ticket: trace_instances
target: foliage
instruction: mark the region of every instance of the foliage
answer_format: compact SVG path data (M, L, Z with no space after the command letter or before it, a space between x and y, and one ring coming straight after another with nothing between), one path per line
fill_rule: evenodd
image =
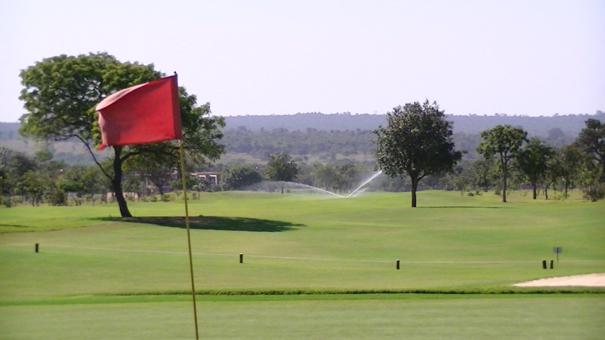
M113 147L114 153L111 171L98 162L91 148L92 142L99 139L94 106L111 93L130 86L159 78L164 75L151 65L118 61L115 57L105 53L92 53L87 55L71 56L62 55L45 59L21 72L23 88L20 99L24 101L27 112L21 118L21 131L23 135L44 139L61 140L76 138L84 144L103 173L111 182L122 216L131 216L122 192L122 165L131 157L149 153L174 157L178 151L176 146L169 142L123 147ZM189 95L183 87L179 88L183 142L189 157L199 162L205 159L216 159L223 152L223 147L216 142L222 135L220 129L224 124L221 118L209 117L210 107L208 103L198 106L196 96Z
M533 199L537 199L537 186L539 182L546 181L547 172L550 161L554 154L554 150L549 146L545 144L538 138L532 138L520 151L518 155L518 165L523 175L528 179L532 186L533 192Z
M79 197L86 195L95 194L103 192L107 185L104 178L97 166L74 166L65 170L64 174L61 180L61 187L67 192L73 192Z
M333 114L311 113L299 113L292 115L267 115L231 116L226 118L227 126L234 127L244 127L250 130L259 131L263 129L267 131L278 129L286 129L291 131L313 129L328 132L342 130L356 131L361 130L373 130L386 123L386 114L355 114L347 113ZM453 132L474 135L498 125L520 126L531 135L546 137L550 134L550 130L560 128L567 136L575 136L582 128L586 119L591 118L605 120L605 112L597 111L593 114L589 114L542 116L531 116L498 114L492 115L446 115L446 119L452 122L455 127Z
M491 159L496 155L502 180L502 201L506 203L507 182L512 160L515 160L524 142L527 138L527 134L524 130L507 125L499 125L491 129L481 132L482 140L478 148L478 152L486 159Z
M583 152L585 156L584 168L581 174L581 179L586 197L594 201L605 197L605 124L596 119L588 119L585 123L585 127L580 133L575 143Z
M472 166L472 162L468 161L463 161L455 167L452 173L448 174L447 179L448 183L456 189L460 191L461 195L471 187L473 188L477 188L477 177L476 168Z
M288 154L284 153L279 153L270 155L269 160L267 164L265 169L267 178L274 181L291 181L295 179L298 173L298 167L295 161Z
M32 206L38 206L42 201L45 191L45 190L48 185L48 180L42 173L35 171L30 170L25 173L21 178L18 184L19 189L27 198L31 202Z
M556 151L551 163L550 168L553 176L563 182L564 197L567 197L569 188L573 186L580 177L581 170L585 162L585 157L577 146L573 144L564 147Z
M233 190L242 188L262 181L262 177L260 173L255 169L250 166L230 166L223 171L221 175L222 187L226 190Z
M598 120L594 119L588 119L585 123L586 127L581 131L576 141L576 143L591 159L597 167L600 167L600 181L605 181L605 125Z
M387 175L394 177L408 174L412 183L412 207L416 207L416 193L418 182L428 175L436 175L452 171L457 161L461 159L461 153L455 150L452 138L452 127L436 103L431 104L427 100L422 104L415 102L395 107L387 116L388 126L385 128L381 127L374 132L378 135L377 159L378 165Z
M361 171L360 167L352 163L348 163L339 165L335 164L324 164L316 163L313 167L312 173L313 181L313 185L334 191L349 191L354 188L360 180L360 175Z
M46 198L48 203L55 206L60 206L67 205L67 197L66 193L62 187L58 185L53 182L52 181L49 187L50 187L46 194Z
M497 184L497 167L495 163L492 159L480 159L472 163L473 171L475 176L473 181L475 189L480 189L486 192Z
M131 158L126 165L126 172L129 173L136 174L136 178L140 181L143 179L148 179L157 189L160 195L165 194L165 188L169 186L174 172L178 170L178 158L173 154L149 153L142 153Z

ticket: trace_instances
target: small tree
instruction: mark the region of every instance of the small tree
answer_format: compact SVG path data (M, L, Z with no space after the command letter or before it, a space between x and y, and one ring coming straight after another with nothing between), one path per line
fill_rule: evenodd
M315 168L313 172L314 178L314 182L317 186L322 187L328 190L336 190L339 186L341 176L336 166L329 164L316 164Z
M517 156L519 151L526 140L527 132L519 128L515 128L509 125L499 125L491 129L481 132L482 140L478 148L478 152L486 159L490 159L496 155L499 163L499 169L502 181L502 201L507 203L507 182L512 162Z
M522 150L520 150L518 157L518 164L522 173L529 181L532 186L533 192L533 199L537 199L537 187L539 182L544 181L548 168L549 161L554 156L554 150L537 138L532 138Z
M248 166L231 166L224 170L221 177L222 181L223 188L226 190L232 190L237 189L257 183L261 182L262 178L261 174L254 169Z
M430 103L426 100L422 105L418 102L408 103L403 106L397 106L391 112L387 113L387 127L379 127L375 132L378 138L377 161L380 168L388 175L392 177L400 176L407 174L411 181L411 193L412 199L411 206L416 207L416 193L419 181L428 175L436 175L451 172L454 166L461 158L461 153L455 150L452 138L452 125L445 119L444 112L440 111L436 102Z
M172 175L178 168L178 158L173 154L163 154L148 153L138 155L132 158L127 165L127 171L138 174L139 177L148 179L157 189L160 195L165 195L165 188L169 186L172 180Z
M45 175L38 171L27 171L21 178L19 185L21 189L28 199L29 199L32 206L37 206L41 203L45 193L47 193L50 187L50 182L48 178L44 176Z
M474 175L473 182L476 189L481 188L485 193L492 187L494 187L497 180L496 167L492 159L480 159L475 161L472 166Z
M601 173L601 181L605 181L605 125L598 120L594 119L589 119L585 122L586 128L582 129L575 143L600 167Z
M595 119L589 119L585 122L586 127L581 131L575 143L579 149L583 151L585 158L583 169L580 176L585 196L594 201L605 197L605 124Z
M291 159L289 155L285 153L279 153L270 155L270 159L266 167L266 175L268 179L275 181L293 181L296 177L298 173L298 167L295 161ZM284 194L284 189L283 184L281 188L281 193Z
M557 151L555 158L556 162L552 162L556 171L556 175L563 181L564 197L568 198L568 189L573 186L581 173L581 169L585 160L584 156L578 147L572 144L564 147Z
M474 182L477 175L475 172L475 169L469 161L464 161L456 166L452 174L448 175L448 180L445 184L450 184L456 189L460 191L461 197L470 185L474 186Z

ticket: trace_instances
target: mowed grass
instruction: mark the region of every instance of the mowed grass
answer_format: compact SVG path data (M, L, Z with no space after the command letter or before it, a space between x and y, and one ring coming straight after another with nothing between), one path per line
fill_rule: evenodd
M427 191L419 194L419 208L409 209L409 193L371 193L355 199L333 199L318 195L287 195L238 192L203 194L200 200L191 201L190 210L197 229L191 230L197 288L206 293L251 293L385 291L509 291L513 283L542 277L605 272L605 203L574 200L533 201L522 192L511 195L511 203L502 204L494 194L470 197L454 192ZM191 306L186 293L190 290L185 229L176 227L184 209L180 202L130 203L131 211L148 223L118 221L116 205L0 208L0 331L0 338L175 338L192 336ZM445 337L470 338L598 338L605 332L605 295L595 288L593 294L430 295L334 295L201 297L200 313L204 337L263 338L440 338ZM554 259L553 246L563 246L562 258L554 270L542 270L541 259ZM245 264L238 264L239 253L245 254ZM395 259L401 260L401 270L395 270ZM39 242L41 253L34 253L34 244Z
M462 197L456 192L422 192L419 198L420 208L409 209L409 194L370 194L354 199L330 199L320 196L238 193L204 194L202 199L191 202L192 215L241 217L259 219L260 230L267 221L285 225L284 231L246 231L202 229L191 230L197 287L203 290L377 290L434 289L485 289L509 287L514 282L544 277L605 271L605 204L582 201L532 201L520 195L511 197L513 203L503 204L492 194L476 197ZM87 294L186 292L189 286L185 230L174 227L106 220L111 215L115 217L117 208L112 205L71 207L20 207L0 210L0 225L20 225L31 232L0 233L0 299L27 298ZM134 216L179 216L184 212L179 202L130 204ZM541 270L541 259L553 259L552 246L563 246L561 260L554 270ZM245 254L245 264L238 264L239 253ZM34 243L40 243L41 253L34 253ZM395 270L395 259L401 260L401 270Z
M330 296L246 297L203 297L199 303L201 338L270 339L280 338L297 339L321 338L326 339L386 339L442 339L602 339L605 329L605 296L573 295L474 295L470 296L450 295L392 295ZM47 304L19 306L0 306L0 326L4 339L170 339L194 338L190 303L181 296L156 298L129 297L111 302L97 303Z

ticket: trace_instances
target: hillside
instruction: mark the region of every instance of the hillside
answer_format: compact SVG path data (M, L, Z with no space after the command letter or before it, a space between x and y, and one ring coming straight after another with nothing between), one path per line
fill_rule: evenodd
M258 130L262 129L269 130L276 129L299 130L314 129L327 131L334 130L372 130L385 123L386 115L357 114L343 113L332 114L312 113L300 113L292 115L265 115L243 116L225 116L227 128L233 128L244 127L251 130ZM605 120L605 112L598 111L594 114L563 115L531 117L527 116L492 115L447 115L448 119L453 123L455 133L477 134L484 130L499 124L507 124L515 126L521 126L531 134L545 137L550 129L558 128L568 135L577 135L584 125L585 120L592 118Z
M286 152L307 160L331 161L341 159L372 160L375 147L373 130L385 122L385 115L300 113L293 115L269 116L240 116L226 117L225 135L222 142L226 147L226 154L219 162L226 163L233 161L256 161L265 159L269 153ZM448 119L454 123L454 140L459 150L465 151L465 158L470 159L476 158L475 150L480 140L479 133L498 124L507 124L523 127L532 136L538 136L555 146L561 146L572 142L583 127L586 120L590 118L605 120L605 112L599 111L593 115L560 115L549 117L508 116L504 115L485 116L469 115L471 116L449 115ZM37 142L21 137L18 132L19 123L0 123L0 146L32 154L40 147ZM56 158L71 163L91 163L90 157L85 149L78 143L69 141L51 144ZM100 158L105 154L101 153Z

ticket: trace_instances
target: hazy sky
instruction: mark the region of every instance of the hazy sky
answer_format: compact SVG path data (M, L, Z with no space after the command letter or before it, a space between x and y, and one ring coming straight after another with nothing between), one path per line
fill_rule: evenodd
M436 100L447 113L550 115L557 113L590 113L605 109L605 1L594 0L452 1L309 1L165 1L76 1L56 0L48 1L0 0L0 34L2 50L0 64L0 121L16 121L24 111L18 97L21 88L19 71L41 59L60 54L74 55L94 51L106 51L121 60L153 63L163 72L179 71L179 82L203 102L210 101L215 114L286 114L315 111L325 112L384 113L400 103L425 99Z

